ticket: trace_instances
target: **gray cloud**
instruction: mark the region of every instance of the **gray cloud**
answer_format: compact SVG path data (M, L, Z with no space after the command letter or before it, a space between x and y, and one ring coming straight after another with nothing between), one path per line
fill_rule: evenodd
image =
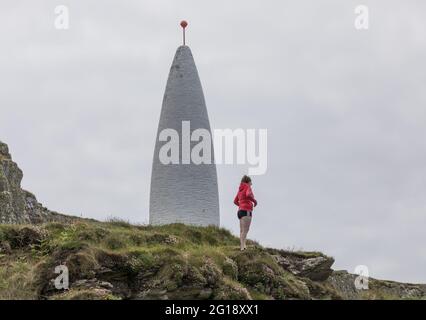
M147 222L152 154L164 87L173 55L181 36L178 23L183 17L189 21L188 42L194 54L204 88L212 126L218 128L267 128L269 135L269 165L267 175L254 178L254 190L260 204L256 211L251 236L266 245L324 251L336 257L336 267L353 271L356 265L367 264L373 276L411 282L426 282L425 226L426 156L426 129L425 20L426 4L421 1L364 1L370 8L370 30L362 32L354 30L354 9L359 1L202 1L96 1L45 1L41 4L28 0L17 3L4 1L0 6L1 51L0 60L0 138L9 144L15 159L25 172L24 187L34 192L45 205L56 210L101 219L113 214L135 222ZM219 166L222 225L236 232L237 224L232 200L244 167ZM54 7L59 4L69 5L71 28L65 32L53 29Z

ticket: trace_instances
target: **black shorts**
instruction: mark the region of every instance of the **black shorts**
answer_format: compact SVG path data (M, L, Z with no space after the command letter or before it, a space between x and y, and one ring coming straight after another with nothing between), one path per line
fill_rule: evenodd
M237 214L238 215L238 219L240 219L245 216L249 216L250 217L252 216L252 212L250 211L243 210L239 210Z

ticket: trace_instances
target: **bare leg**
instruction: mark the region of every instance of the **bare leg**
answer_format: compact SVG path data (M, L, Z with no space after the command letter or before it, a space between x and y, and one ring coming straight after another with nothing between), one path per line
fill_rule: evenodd
M239 220L240 222L240 249L242 250L244 249L243 234L244 227L243 218L245 217L243 217Z
M240 246L241 250L244 250L246 247L246 240L247 236L251 223L252 216L245 216L240 219Z
M246 226L245 227L244 244L244 248L246 248L246 243L247 235L249 231L251 224L252 218L250 215L249 217L245 217L245 221L244 222Z

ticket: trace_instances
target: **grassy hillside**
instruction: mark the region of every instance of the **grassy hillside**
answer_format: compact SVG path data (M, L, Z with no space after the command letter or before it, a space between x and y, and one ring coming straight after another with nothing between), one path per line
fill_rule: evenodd
M38 226L14 225L0 225L0 299L332 299L351 298L346 291L347 279L340 273L335 274L330 268L334 260L320 253L290 252L263 247L251 241L250 246L245 252L239 252L239 241L228 230L212 227L192 227L179 224L158 227L148 226L135 226L119 221L104 223L88 221L79 221L72 223L50 223ZM56 290L53 281L58 275L54 271L56 266L63 264L69 268L70 290ZM399 298L400 290L393 295L387 293L382 296L376 295L377 290L373 290L364 298ZM415 292L410 289L411 294L423 295L423 291Z

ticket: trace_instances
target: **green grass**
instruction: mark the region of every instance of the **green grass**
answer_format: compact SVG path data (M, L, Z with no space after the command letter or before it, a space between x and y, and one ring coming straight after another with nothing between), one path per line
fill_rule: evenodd
M0 225L0 299L162 299L312 299L339 299L340 295L329 283L312 281L295 275L284 269L277 262L273 255L282 255L296 260L313 258L324 255L318 252L303 252L264 248L252 240L248 249L242 253L239 249L239 240L224 228L187 226L182 224L174 224L162 226L134 225L119 219L111 219L106 222L99 222L82 220L70 223L50 223L39 226L13 225ZM378 298L387 299L393 298L393 282L372 282L372 290L361 298L370 299ZM71 289L63 292L55 289L51 281L56 278L54 268L64 263L69 269ZM77 280L92 281L89 287L73 286ZM112 283L113 290L102 287L101 282Z
M22 255L15 255L11 257L2 256L0 259L1 264L0 273L0 300L21 299L30 300L38 298L35 291L33 280L35 276L35 261L30 259L26 256Z
M39 297L40 291L46 290L48 280L54 278L52 271L56 265L65 263L69 269L71 279L92 278L94 270L107 266L114 270L114 274L109 276L128 280L140 273L152 273L151 283L162 285L168 288L178 289L180 285L191 283L204 285L208 282L203 275L211 272L209 276L220 282L219 276L224 279L228 277L222 274L222 267L227 265L227 254L237 250L239 241L228 230L212 227L193 227L177 224L156 227L135 225L116 219L111 219L107 222L80 221L68 224L58 223L49 223L42 226L22 226L0 225L0 241L11 248L13 255L0 252L0 299L33 299ZM89 296L87 292L74 292L53 297L66 299ZM212 266L212 270L207 270L206 264L207 258ZM15 252L20 252L24 261L20 261Z

